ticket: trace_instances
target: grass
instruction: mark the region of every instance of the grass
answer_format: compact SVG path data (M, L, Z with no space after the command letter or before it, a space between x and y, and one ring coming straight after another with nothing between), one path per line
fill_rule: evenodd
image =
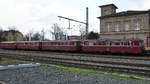
M41 64L41 66L45 66L50 67L57 70L60 70L64 72L69 72L73 74L84 74L96 76L107 76L112 78L113 79L119 79L120 80L121 79L135 81L139 81L150 82L150 79L142 78L131 76L124 76L117 74L113 74L101 72L98 72L90 70L86 70L74 68L70 68L66 67L58 66L46 64Z
M27 62L16 60L8 59L4 58L3 57L1 61L0 59L0 66L12 65L21 64L27 63Z

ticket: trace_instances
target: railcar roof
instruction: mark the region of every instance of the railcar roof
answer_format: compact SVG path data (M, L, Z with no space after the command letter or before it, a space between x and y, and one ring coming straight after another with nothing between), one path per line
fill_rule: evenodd
M50 40L48 41L41 41L44 42L76 42L81 40Z
M15 41L2 41L4 42L0 42L1 43L15 43Z
M83 40L85 41L96 42L97 41L101 42L102 41L144 41L140 39L101 39L99 40Z
M33 43L38 42L40 41L18 41L15 43Z

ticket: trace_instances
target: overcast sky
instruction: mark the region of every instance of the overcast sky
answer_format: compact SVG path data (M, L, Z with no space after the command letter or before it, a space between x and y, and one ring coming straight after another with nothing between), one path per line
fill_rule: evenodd
M117 12L129 10L146 10L150 9L150 4L149 6L150 0L0 0L0 25L5 31L8 27L9 26L16 26L18 30L24 33L25 33L29 31L40 31L43 27L47 32L49 28L50 30L51 25L55 23L59 23L59 25L65 28L69 27L68 26L68 21L63 19L60 20L57 16L62 16L72 18L81 21L85 22L86 7L89 7L89 25L90 31L94 31L99 32L99 21L96 17L100 16L100 8L97 6L114 3L119 9L117 9ZM73 29L73 31L79 31L74 27L78 28L77 27L78 24L74 22L71 22L71 26Z

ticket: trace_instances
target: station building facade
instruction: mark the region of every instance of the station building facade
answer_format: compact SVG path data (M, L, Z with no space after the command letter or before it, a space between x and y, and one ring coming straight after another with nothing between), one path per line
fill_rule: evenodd
M118 9L118 7L113 4L110 4L106 5L99 6L101 9L101 16L99 17L98 18L100 22L100 38L105 39L129 39L133 38L136 39L140 39L144 40L145 46L146 47L150 46L150 42L149 40L150 34L149 30L150 32L150 10L145 10L141 11L131 10L119 12L117 14L116 9Z

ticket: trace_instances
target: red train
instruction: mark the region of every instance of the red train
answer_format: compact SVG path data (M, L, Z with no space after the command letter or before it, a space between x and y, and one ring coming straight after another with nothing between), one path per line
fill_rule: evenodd
M87 40L83 41L77 40L76 41L70 40L61 40L45 41L18 41L14 42L16 41L10 42L1 42L0 44L0 48L7 49L16 49L33 50L47 50L68 51L72 51L89 52L103 52L120 53L133 53L137 54L138 53L142 53L144 52L143 41L144 40L136 39L105 39L101 40Z

